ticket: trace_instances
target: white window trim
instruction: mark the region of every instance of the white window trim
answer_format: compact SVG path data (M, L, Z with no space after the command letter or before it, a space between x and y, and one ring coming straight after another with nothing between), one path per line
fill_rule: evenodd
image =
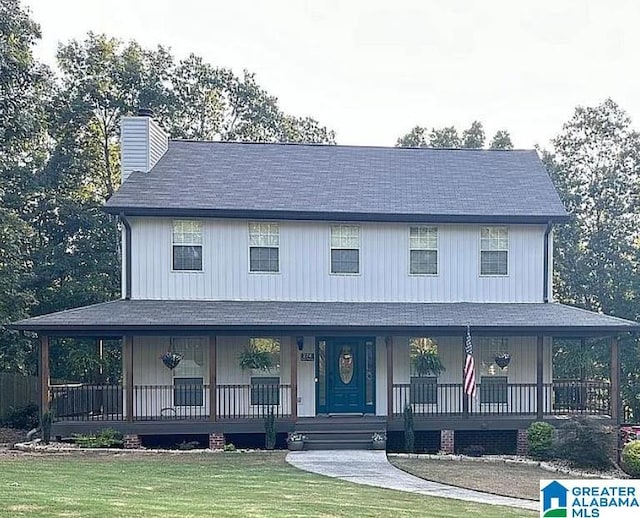
M504 278L510 276L510 269L511 263L510 259L511 253L511 238L510 240L511 231L510 227L506 225L482 225L478 230L477 237L478 235L478 273L479 277L494 278ZM481 236L483 228L503 228L507 230L507 247L505 251L507 252L507 266L505 274L482 274L482 261L481 259L483 250L482 247L482 238Z
M202 220L196 219L191 219L177 218L170 221L169 257L171 268L171 273L182 274L204 274L206 265L205 256L205 226ZM201 246L202 252L202 268L199 270L183 270L174 268L174 263L173 250L174 246ZM175 221L190 221L197 222L201 225L202 235L202 243L174 243L173 230Z
M330 224L329 231L329 240L328 259L329 275L334 276L341 276L356 277L362 275L362 229L361 225L345 223ZM332 256L331 252L334 250L358 250L358 273L340 272L332 272ZM332 247L332 229L345 226L350 227L358 227L358 248L354 248Z
M408 229L408 263L407 267L408 275L412 277L438 277L440 274L440 254L439 250L440 244L440 229L438 226L430 225L411 225ZM411 273L411 250L436 250L436 273ZM411 243L411 228L434 228L436 231L436 238L437 244L435 249L425 248L412 248Z
M280 223L273 221L249 221L247 224L247 272L252 275L279 275L281 272L281 258L282 260L280 241ZM256 247L259 248L278 248L278 271L252 271L251 268L251 232L250 228L251 224L272 224L278 226L278 247Z

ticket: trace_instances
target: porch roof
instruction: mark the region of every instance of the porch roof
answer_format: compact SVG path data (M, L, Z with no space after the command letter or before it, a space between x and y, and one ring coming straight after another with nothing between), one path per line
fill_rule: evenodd
M431 303L254 301L160 300L120 300L113 301L35 317L9 324L12 329L62 335L120 336L126 334L187 334L204 333L231 334L288 332L295 333L345 333L380 332L392 334L422 332L463 335L468 323L474 333L577 335L613 334L640 331L640 324L630 321L556 303Z

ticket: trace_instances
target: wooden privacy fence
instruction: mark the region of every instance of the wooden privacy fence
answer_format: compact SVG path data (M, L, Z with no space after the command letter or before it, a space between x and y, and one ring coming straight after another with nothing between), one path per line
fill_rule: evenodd
M26 376L14 373L10 373L0 372L0 420L4 419L11 407L16 407L26 405L32 402L38 402L38 378L34 376Z

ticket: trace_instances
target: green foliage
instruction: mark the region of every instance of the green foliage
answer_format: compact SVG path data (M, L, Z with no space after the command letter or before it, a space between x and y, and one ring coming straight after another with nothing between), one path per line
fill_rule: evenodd
M498 130L490 142L489 149L494 150L509 150L513 149L513 146L509 132L505 130Z
M187 451L195 449L199 447L200 443L197 441L183 441L179 443L178 442L177 449L183 451Z
M635 440L626 444L622 450L621 459L621 465L624 471L632 477L635 478L640 478L640 440Z
M464 130L462 134L462 142L460 147L470 149L480 149L484 147L485 141L485 134L484 129L482 123L478 121L474 121L469 129Z
M407 405L403 411L404 423L404 430L405 450L407 453L411 453L415 452L415 437L413 416L413 412L411 406Z
M51 437L51 430L53 419L53 415L49 412L44 412L40 418L40 426L43 444L49 444Z
M239 364L242 370L246 370L253 369L266 371L271 368L273 364L271 355L268 351L252 349L252 348L247 347L239 354Z
M571 419L558 428L557 439L554 445L554 457L569 461L574 467L604 469L609 468L612 464L611 456L615 450L617 439L611 428L603 424L596 418L581 417Z
M223 446L223 451L226 452L235 452L236 450L236 448L234 444L232 443L228 443Z
M465 455L471 457L481 457L485 454L486 450L485 449L482 445L473 444L468 446L461 452Z
M29 430L39 426L39 408L37 404L33 403L28 403L30 404L10 408L2 422L3 425L19 429Z
M446 370L439 356L436 342L429 338L410 339L410 358L415 373L419 376L427 376L429 375L438 376Z
M555 433L555 428L550 424L543 422L534 422L529 427L527 431L528 448L530 456L537 459L546 459L550 457L553 449L553 441Z
M73 436L73 441L81 447L88 448L119 448L124 445L122 433L110 428L106 428L95 434L77 434Z
M265 416L264 420L265 436L265 448L268 450L272 450L275 448L276 440L276 424L274 411L271 406L269 413Z
M462 137L454 126L429 129L428 127L416 126L396 141L396 147L437 148L453 148L482 149L485 145L485 132L482 123L474 120L470 127L462 132ZM491 142L490 149L511 149L513 148L508 131L501 130L496 133Z
M637 234L640 205L638 171L640 167L640 134L634 130L626 113L610 98L595 107L577 107L572 118L564 125L560 134L552 141L554 152L543 152L543 160L564 204L571 216L570 222L556 228L554 250L554 286L556 299L560 302L624 318L636 319L640 312L637 295L640 289L640 277L638 273L640 250ZM640 352L637 341L626 337L621 340L622 394L625 406L631 409L632 419L637 419L640 414ZM575 370L575 363L570 365L578 349L583 356L581 364L592 371L594 377L608 379L610 370L609 366L608 347L592 342L584 351L576 344L562 351L566 360L565 365ZM560 369L559 376L565 377Z

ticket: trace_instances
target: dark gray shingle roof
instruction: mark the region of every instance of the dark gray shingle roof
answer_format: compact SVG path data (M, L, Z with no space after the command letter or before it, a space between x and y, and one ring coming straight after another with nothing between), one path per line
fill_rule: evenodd
M592 333L640 331L640 324L622 319L554 303L399 303L236 301L118 300L36 317L12 324L13 329L40 331L94 331L106 334L121 334L122 330L146 332L173 331L213 331L240 332L252 330L356 330L361 329L398 331L422 328L445 332L461 332L468 323L474 330L495 331L567 333L572 332Z
M501 219L505 221L563 219L567 214L535 150L509 151L427 149L312 145L171 141L167 152L149 173L134 172L105 205L109 212L180 215L187 211L200 210L203 214L218 211L224 216L233 216L232 212L266 213L261 217L283 217L320 218L332 213L335 219L352 215L381 220L414 216L436 220Z

